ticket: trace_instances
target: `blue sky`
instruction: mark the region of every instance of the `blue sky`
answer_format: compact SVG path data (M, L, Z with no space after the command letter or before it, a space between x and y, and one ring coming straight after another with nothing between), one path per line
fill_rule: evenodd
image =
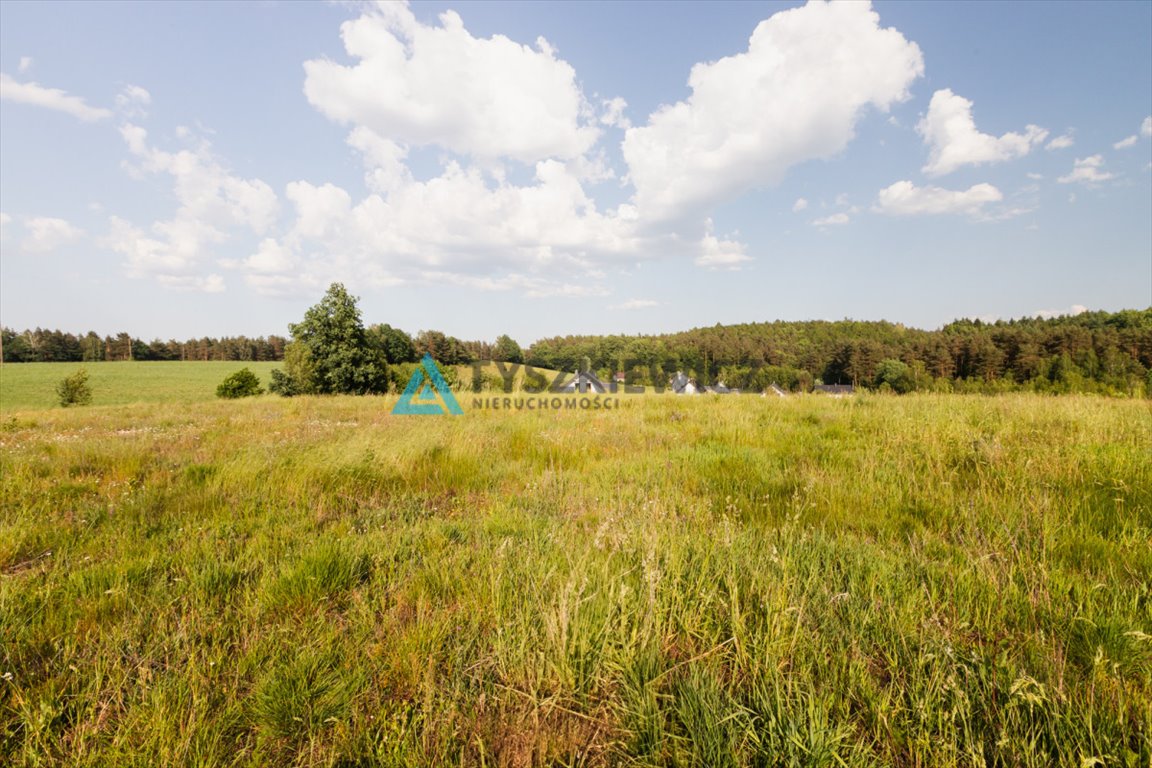
M281 3L26 3L0 2L0 323L167 337L282 333L338 279L360 297L365 320L481 340L507 332L523 343L554 334L663 332L719 323L787 319L883 319L931 329L958 317L1001 317L1152 306L1152 2L1039 3L424 3L401 5Z

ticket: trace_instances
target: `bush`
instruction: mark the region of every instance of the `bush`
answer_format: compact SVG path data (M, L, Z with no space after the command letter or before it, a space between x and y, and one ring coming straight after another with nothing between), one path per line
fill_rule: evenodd
M897 359L885 359L878 365L874 383L877 387L883 390L884 386L888 386L888 391L892 391L898 394L903 394L913 391L916 386L915 376L911 368L903 362Z
M227 377L216 389L216 397L232 399L263 394L258 377L247 368L243 368Z
M88 383L88 375L85 369L80 369L73 374L60 381L56 389L60 405L63 407L87 405L91 403L92 393Z
M303 393L299 384L292 376L279 369L275 369L271 371L270 378L269 390L274 394L286 397L292 397Z

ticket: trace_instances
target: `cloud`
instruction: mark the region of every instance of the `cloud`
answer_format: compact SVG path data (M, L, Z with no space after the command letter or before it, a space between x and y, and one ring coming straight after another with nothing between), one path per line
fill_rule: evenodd
M341 25L344 48L358 63L348 66L324 58L306 61L304 92L310 103L333 121L367 128L379 135L406 146L438 145L457 153L483 159L512 158L529 164L545 158L573 159L588 151L599 135L573 70L542 37L533 49L498 34L485 40L471 36L454 10L441 13L438 26L420 24L406 5L384 3Z
M30 70L33 64L33 58L28 56L23 56L19 58L18 67L18 73L25 74Z
M613 306L614 309L629 310L637 310L651 308L659 306L660 302L649 299L632 299Z
M49 253L78 240L84 234L83 230L76 227L64 219L48 217L33 217L24 220L23 225L26 235L25 239L21 242L21 250L30 253Z
M295 268L296 260L288 249L282 246L275 240L271 238L265 238L261 242L256 252L247 258L243 265L252 273L263 274L287 273Z
M63 90L45 87L33 82L21 83L5 73L0 73L0 99L4 99L67 113L86 122L92 122L108 118L113 114L110 110L88 106L82 98L70 95Z
M719 239L712 234L713 224L710 218L706 222L706 232L699 245L699 254L694 261L696 265L713 269L722 269L739 270L741 264L752 259L746 253L746 245L735 240Z
M887 110L924 71L920 50L895 30L883 29L868 4L813 5L777 13L756 27L746 52L692 68L688 100L658 109L642 126L629 125L623 98L587 99L571 66L542 38L529 47L500 36L478 39L451 11L426 24L403 5L374 5L340 28L347 59L306 61L304 92L314 109L347 128L346 140L362 160L366 193L298 176L279 192L288 204L285 218L277 216L277 195L261 180L238 178L190 131L182 139L185 149L161 151L142 128L128 123L122 130L135 173L170 176L179 207L169 218L141 226L115 219L107 243L125 257L130 272L205 291L210 285L192 280L219 264L262 293L287 294L314 290L335 279L372 287L444 283L484 291L512 291L527 296L608 296L611 272L647 258L687 259L704 268L735 269L752 259L736 233L716 235L708 216L710 206L754 186L775 181L793 164L843 151L867 109ZM603 142L610 126L624 130L625 202L603 207L589 194L589 185L616 176ZM436 148L439 168L410 164L420 148Z
M271 229L278 216L278 199L270 186L258 179L244 179L230 173L215 156L208 142L200 142L195 148L169 152L150 146L146 130L129 122L119 130L135 163L128 165L129 170L138 175L165 175L171 178L178 207L171 218L154 222L146 231L117 216L110 217L108 234L102 240L104 247L125 256L128 274L133 277L151 277L164 285L176 288L213 292L223 289L223 278L218 275L200 275L206 264L219 258L219 249L240 234L263 235Z
M847 213L840 212L824 217L812 220L810 224L818 227L846 225L850 219Z
M881 29L878 16L867 3L812 4L776 13L755 28L745 52L693 66L688 82L692 92L687 100L658 108L644 125L628 129L622 146L640 215L647 221L672 220L687 214L705 212L709 206L751 188L778 183L790 167L807 160L831 156L845 149L866 106L884 110L908 97L908 87L924 71L920 49L894 29Z
M978 131L972 116L972 102L948 89L935 91L930 103L928 113L917 125L917 129L930 149L929 163L921 169L929 176L943 176L963 166L996 163L1027 155L1033 147L1042 143L1049 133L1036 125L1028 125L1023 134L1010 132L998 138Z
M123 116L134 119L145 117L147 113L147 109L151 103L151 94L145 89L136 85L129 84L124 87L116 97L115 102L118 110Z
M1074 146L1074 138L1073 134L1070 130L1068 133L1054 138L1045 145L1045 149L1050 151L1068 148Z
M808 201L804 198L798 198L795 202L792 207L792 212L800 212L806 209L809 205Z
M367 194L359 196L335 184L296 179L281 192L291 207L286 221L279 220L276 194L260 179L241 179L226 168L207 144L186 130L181 151L163 151L153 146L144 128L128 123L121 130L131 158L130 172L171 176L179 207L172 217L142 227L115 220L105 244L125 256L130 274L177 277L200 275L213 261L237 274L259 292L284 295L312 289L337 279L375 287L420 283L450 283L478 290L515 291L527 296L607 295L605 267L630 266L650 253L675 256L694 252L701 223L679 237L668 231L640 234L636 209L628 203L601 211L584 186L614 175L602 148L593 147L600 118L623 121L624 100L607 100L599 117L579 93L573 72L542 39L531 49L499 36L481 41L465 31L456 14L442 14L440 26L422 26L405 6L374 7L341 27L346 48L359 62L351 67L320 60L307 63L306 93L319 111L350 126L346 139L363 161ZM409 151L426 144L441 147L440 168L419 179L408 165ZM532 160L529 179L503 168L505 159Z
M1102 155L1098 154L1082 159L1076 159L1071 173L1065 176L1060 177L1056 180L1061 184L1076 183L1082 183L1088 185L1094 185L1115 178L1114 174L1100 170L1104 162Z
M987 183L977 184L964 191L948 190L933 186L917 187L910 181L904 180L895 183L879 192L878 201L873 210L879 213L898 216L953 214L979 215L986 204L1002 201L1003 196L997 188Z
M624 116L624 111L627 107L627 102L622 98L617 97L602 101L602 107L603 111L598 121L604 125L626 129L631 128L631 123L629 119Z
M494 180L481 169L450 161L440 175L423 182L407 176L385 191L372 193L356 202L346 190L331 184L316 185L302 180L287 184L286 196L295 210L291 226L274 242L265 242L242 266L260 279L248 279L259 290L285 291L294 283L311 285L337 274L378 286L417 282L448 282L482 290L519 290L530 296L604 295L602 265L632 262L643 254L642 244L657 242L636 235L636 222L628 208L600 212L568 164L546 159L536 164L533 182L522 185ZM284 279L269 282L272 273Z
M1089 311L1087 306L1075 304L1069 308L1060 310L1054 309L1046 309L1038 310L1032 313L1032 317L1039 317L1043 319L1050 319L1055 317L1068 316L1075 316Z
M1137 144L1141 136L1146 137L1152 137L1152 115L1143 120L1139 129L1138 134L1131 135L1113 144L1113 148L1117 150L1129 148Z

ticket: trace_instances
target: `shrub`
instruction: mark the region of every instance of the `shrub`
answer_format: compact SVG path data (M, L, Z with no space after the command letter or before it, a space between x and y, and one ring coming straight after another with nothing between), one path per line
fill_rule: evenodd
M286 397L291 397L302 394L299 384L292 376L279 369L275 369L271 371L270 378L269 390L274 394Z
M227 377L216 389L216 397L232 399L263 394L258 377L247 368L243 368Z
M75 405L81 406L91 404L92 393L88 383L88 375L85 369L80 369L70 376L65 378L58 383L56 389L60 405L64 407Z

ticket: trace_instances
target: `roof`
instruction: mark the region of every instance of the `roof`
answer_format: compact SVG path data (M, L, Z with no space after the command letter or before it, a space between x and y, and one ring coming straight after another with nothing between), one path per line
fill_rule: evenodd
M694 381L686 376L683 372L678 371L676 375L670 380L670 384L672 391L676 394L694 394L697 390Z
M562 392L583 392L605 393L608 391L608 387L593 373L589 371L580 371L575 373L572 379L563 386Z

